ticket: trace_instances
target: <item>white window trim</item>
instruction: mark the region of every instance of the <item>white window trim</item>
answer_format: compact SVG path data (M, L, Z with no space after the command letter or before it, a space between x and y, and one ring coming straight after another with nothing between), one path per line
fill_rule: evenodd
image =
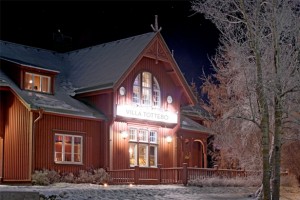
M26 79L26 75L27 75L31 76L32 82L31 87L32 85L32 89L25 88L26 90L38 92L47 93L51 93L51 78L52 77L43 75L27 72L25 72L25 76L24 81L24 83ZM41 91L38 91L33 89L34 87L34 78L35 76L39 76L40 77L40 81L39 86L41 89ZM46 78L48 81L48 85L47 92L43 92L42 89L42 78ZM26 84L25 82L24 84Z
M136 87L140 88L138 90L137 96L134 100L133 93L132 91L132 104L144 107L160 108L161 106L161 89L159 84L156 78L152 73L145 71L141 72L135 77L132 87L133 92L134 90L135 86ZM150 85L148 88L147 86L143 86L143 73L149 73L150 77ZM149 104L145 103L144 102L143 94L145 90L149 90ZM157 105L154 105L153 97L153 93L156 92L157 92L158 96ZM135 81L138 77L139 80L138 85L136 83L135 85ZM156 84L158 89L154 89L153 85Z
M142 129L136 128L131 128L128 130L135 130L135 132L136 136L134 137L138 140L129 140L129 147L131 143L136 148L132 149L135 160L135 164L134 165L130 164L130 167L135 167L133 166L139 165L139 167L146 167L157 168L158 150L158 132L157 130L149 129L151 130L140 128ZM140 166L142 165L138 162L139 158L138 156L139 146L146 146L146 165L144 166ZM155 147L155 166L150 166L150 162L149 151L151 146L154 147ZM140 131L146 131L147 137L147 141L145 140L140 140L140 139L139 135ZM155 136L155 141L153 142L150 141L150 132L152 132L156 133Z
M54 135L54 162L57 164L83 164L83 138L82 136L66 134L56 133ZM62 146L62 161L57 161L55 160L56 156L55 145L55 137L57 136L61 136L63 137ZM69 137L68 136L72 138L72 146L71 157L73 161L64 161L65 159L65 141L64 143L65 137ZM80 158L80 162L75 162L74 159L74 139L75 137L79 137L81 139Z

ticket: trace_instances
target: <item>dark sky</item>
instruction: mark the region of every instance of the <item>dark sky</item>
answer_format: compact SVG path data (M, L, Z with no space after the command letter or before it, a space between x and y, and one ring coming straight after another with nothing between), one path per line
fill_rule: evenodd
M63 34L72 38L72 45L67 46L73 49L77 49L125 38L152 31L151 25L155 23L155 15L158 15L158 25L162 28L161 33L170 49L174 51L175 58L188 83L195 82L200 86L199 78L202 74L202 70L209 72L210 63L208 58L215 53L215 49L218 43L218 34L213 24L208 21L200 14L196 14L191 9L191 1L87 1L13 1L15 0L6 1L1 0L1 40L4 40L41 48L53 50L54 46L53 39L53 33L60 29Z

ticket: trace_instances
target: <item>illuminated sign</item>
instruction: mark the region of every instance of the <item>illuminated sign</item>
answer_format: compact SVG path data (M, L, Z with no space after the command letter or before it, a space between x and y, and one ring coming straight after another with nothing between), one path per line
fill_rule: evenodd
M156 121L170 123L177 123L177 114L173 112L168 111L164 111L156 109L147 108L143 107L139 107L126 105L117 105L117 115L120 116L124 117L141 119L146 120Z

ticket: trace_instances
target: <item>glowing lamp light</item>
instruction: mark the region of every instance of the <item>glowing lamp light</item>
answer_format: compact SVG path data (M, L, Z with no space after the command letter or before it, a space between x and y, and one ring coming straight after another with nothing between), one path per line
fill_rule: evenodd
M172 137L171 136L167 136L166 139L167 142L170 143L172 142Z
M129 136L128 135L127 131L122 131L121 134L122 138L125 139Z
M32 83L34 81L30 80L29 79L29 83Z
M107 187L109 185L106 183L104 183L104 187Z

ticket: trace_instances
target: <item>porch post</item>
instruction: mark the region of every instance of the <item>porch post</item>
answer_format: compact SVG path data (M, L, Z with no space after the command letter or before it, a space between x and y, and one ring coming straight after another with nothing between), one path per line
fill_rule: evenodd
M139 166L135 166L134 169L134 183L137 184L139 183Z
M188 176L187 163L183 163L182 177L183 185L186 186L188 182Z
M159 184L163 183L161 181L161 170L162 164L158 164L158 169L157 167L158 171L158 178Z

